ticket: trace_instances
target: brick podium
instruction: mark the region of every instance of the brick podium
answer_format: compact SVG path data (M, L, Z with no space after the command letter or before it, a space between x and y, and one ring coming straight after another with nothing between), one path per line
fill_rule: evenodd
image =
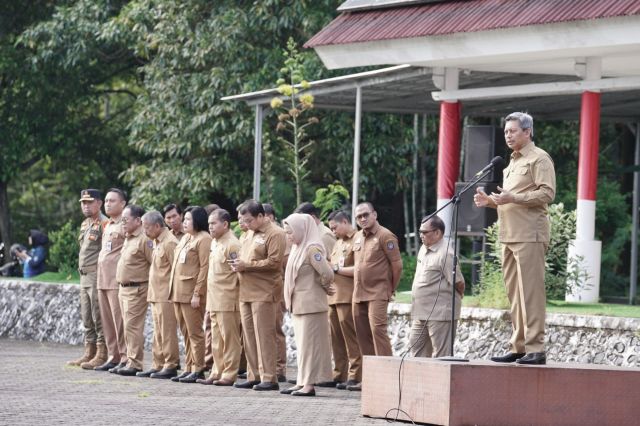
M403 364L400 380L402 384L402 397L400 408L410 415L411 419L400 412L397 419L439 425L489 425L493 426L540 425L640 425L640 369L586 364L552 363L545 366L521 366L513 364L499 364L488 361L457 362L407 357ZM361 414L365 416L396 418L398 399L400 357L365 357L364 358Z

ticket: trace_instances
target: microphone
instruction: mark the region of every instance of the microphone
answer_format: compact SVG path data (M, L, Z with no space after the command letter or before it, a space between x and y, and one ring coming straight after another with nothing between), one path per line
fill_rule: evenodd
M497 156L492 159L490 163L477 173L476 172L475 177L481 176L481 175L494 168L496 168L503 169L505 165L505 162L503 158L499 156Z

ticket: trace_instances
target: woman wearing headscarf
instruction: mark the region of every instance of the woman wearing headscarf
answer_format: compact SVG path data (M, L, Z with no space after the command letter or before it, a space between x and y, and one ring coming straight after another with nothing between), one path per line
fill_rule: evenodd
M171 379L183 383L195 383L199 379L204 379L205 361L205 339L203 325L206 300L208 265L212 239L208 232L208 217L204 208L197 206L190 206L185 211L183 222L184 235L176 247L170 280L170 299L173 303L176 319L185 341L186 367L182 374Z
M284 294L286 306L292 315L297 352L297 363L298 369L297 386L281 391L281 393L296 396L315 396L314 383L329 381L332 373L330 337L327 296L335 293L333 286L333 271L326 258L325 250L316 223L309 214L292 214L283 222L285 231L293 245L287 263L285 274Z
M23 275L25 279L31 277L44 273L46 267L45 262L47 254L47 250L46 246L49 241L47 235L40 231L35 229L29 231L28 239L29 243L32 248L27 252L26 250L16 252L16 255L20 260L23 265Z

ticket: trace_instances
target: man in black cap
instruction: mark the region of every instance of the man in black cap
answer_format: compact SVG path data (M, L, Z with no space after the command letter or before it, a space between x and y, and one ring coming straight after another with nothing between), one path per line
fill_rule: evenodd
M103 227L108 219L101 212L102 202L102 194L97 189L86 189L81 191L80 201L82 212L85 218L80 227L79 243L80 247L78 259L78 268L80 275L80 304L81 316L84 328L84 337L85 351L82 357L67 363L68 365L79 366L85 362L95 366L100 365L106 361L107 354L102 327L97 293L97 267L98 255L101 248Z

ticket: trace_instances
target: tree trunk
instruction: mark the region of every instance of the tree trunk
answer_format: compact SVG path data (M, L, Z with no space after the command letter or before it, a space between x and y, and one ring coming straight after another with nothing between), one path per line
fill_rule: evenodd
M426 113L423 117L423 127L422 132L423 146L421 158L421 174L420 178L421 182L420 215L421 218L427 214L427 157L426 159L427 152L426 148L427 142L427 127L428 121Z
M420 144L419 143L419 115L414 113L414 148L413 163L412 186L412 195L411 200L412 206L411 210L412 216L412 230L414 233L413 244L416 254L419 246L418 231L419 223L417 207L418 187L418 161Z
M403 192L403 203L405 231L406 252L410 255L413 255L413 242L410 236L410 225L409 210L407 192L405 189Z
M8 191L8 182L4 181L0 181L0 239L4 244L4 257L0 263L0 265L10 260L10 247L12 243L11 237L10 220L9 200Z

